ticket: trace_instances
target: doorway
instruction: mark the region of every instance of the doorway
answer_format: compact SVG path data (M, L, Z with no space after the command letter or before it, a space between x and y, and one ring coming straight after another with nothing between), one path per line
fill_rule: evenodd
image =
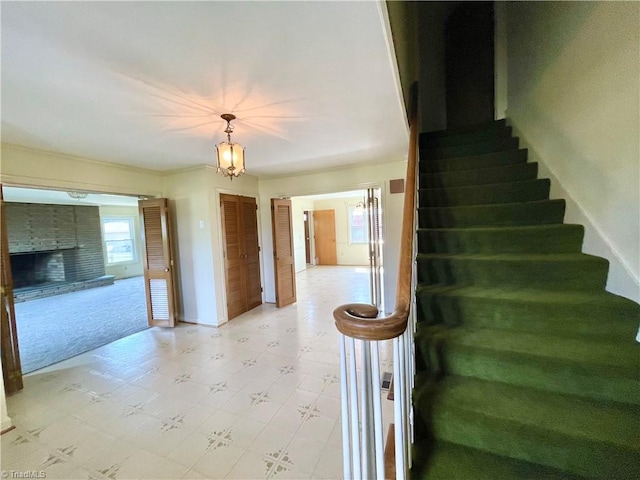
M493 121L494 115L494 7L492 2L462 2L451 14L445 24L445 54L447 128L472 125Z
M295 272L298 273L308 268L321 268L331 266L353 266L369 273L369 283L364 287L369 289L372 303L381 306L383 296L382 231L382 220L380 196L380 187L366 190L357 190L305 196L296 196L291 198L292 206Z
M74 197L66 192L16 187L4 187L7 255L13 277L14 319L22 373L29 373L148 328L142 261L144 251L141 240L137 197L71 192Z

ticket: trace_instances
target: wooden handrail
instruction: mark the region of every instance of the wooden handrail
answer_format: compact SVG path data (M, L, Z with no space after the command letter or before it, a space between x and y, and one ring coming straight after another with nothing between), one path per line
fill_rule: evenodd
M401 239L400 244L400 256L395 307L393 313L387 317L377 318L379 312L375 306L368 304L347 304L337 307L333 313L336 325L339 331L349 337L364 340L388 340L401 335L406 330L411 301L411 293L413 254L414 224L416 189L417 142L418 135L417 112L417 83L412 86L409 118L410 130L408 161L405 183L405 190Z

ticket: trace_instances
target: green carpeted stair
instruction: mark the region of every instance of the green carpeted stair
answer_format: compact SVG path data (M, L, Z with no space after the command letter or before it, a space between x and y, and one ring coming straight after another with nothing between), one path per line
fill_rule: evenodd
M640 305L605 291L608 261L582 252L583 226L563 224L565 201L549 199L549 180L537 178L537 163L527 163L527 151L520 148L503 120L485 125L425 134L419 139L421 148L417 271L418 331L416 337L416 359L419 371L414 392L415 434L412 477L419 479L640 479L640 345L634 341L640 320Z

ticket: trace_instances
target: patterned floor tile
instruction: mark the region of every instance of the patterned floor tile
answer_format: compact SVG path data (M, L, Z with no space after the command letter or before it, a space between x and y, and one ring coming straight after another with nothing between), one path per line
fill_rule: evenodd
M342 303L368 301L368 277L362 270L349 267L314 267L298 274L298 303L281 309L266 303L217 329L184 323L173 329L152 328L26 376L24 390L7 399L9 413L17 428L1 437L2 467L18 470L45 469L48 478L91 479L158 478L212 479L217 478L337 478L341 472L340 391L338 360L338 336L332 316L333 308ZM382 369L388 362L386 348L381 348Z

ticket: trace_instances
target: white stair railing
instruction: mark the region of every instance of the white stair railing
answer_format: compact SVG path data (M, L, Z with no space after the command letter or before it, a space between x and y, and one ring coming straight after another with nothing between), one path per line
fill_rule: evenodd
M340 332L340 351L343 463L344 479L353 480L383 479L387 478L406 479L411 465L410 448L413 441L413 416L411 396L414 385L415 364L414 337L416 323L415 292L416 281L415 258L417 167L417 88L412 96L410 122L410 139L404 203L398 280L395 310L390 316L378 319L378 309L372 304L346 304L335 309L333 313L337 328ZM394 443L387 441L386 445L393 445L393 453L384 451L379 347L382 341L392 341L394 399L393 405ZM389 458L395 458L394 465L389 464Z

